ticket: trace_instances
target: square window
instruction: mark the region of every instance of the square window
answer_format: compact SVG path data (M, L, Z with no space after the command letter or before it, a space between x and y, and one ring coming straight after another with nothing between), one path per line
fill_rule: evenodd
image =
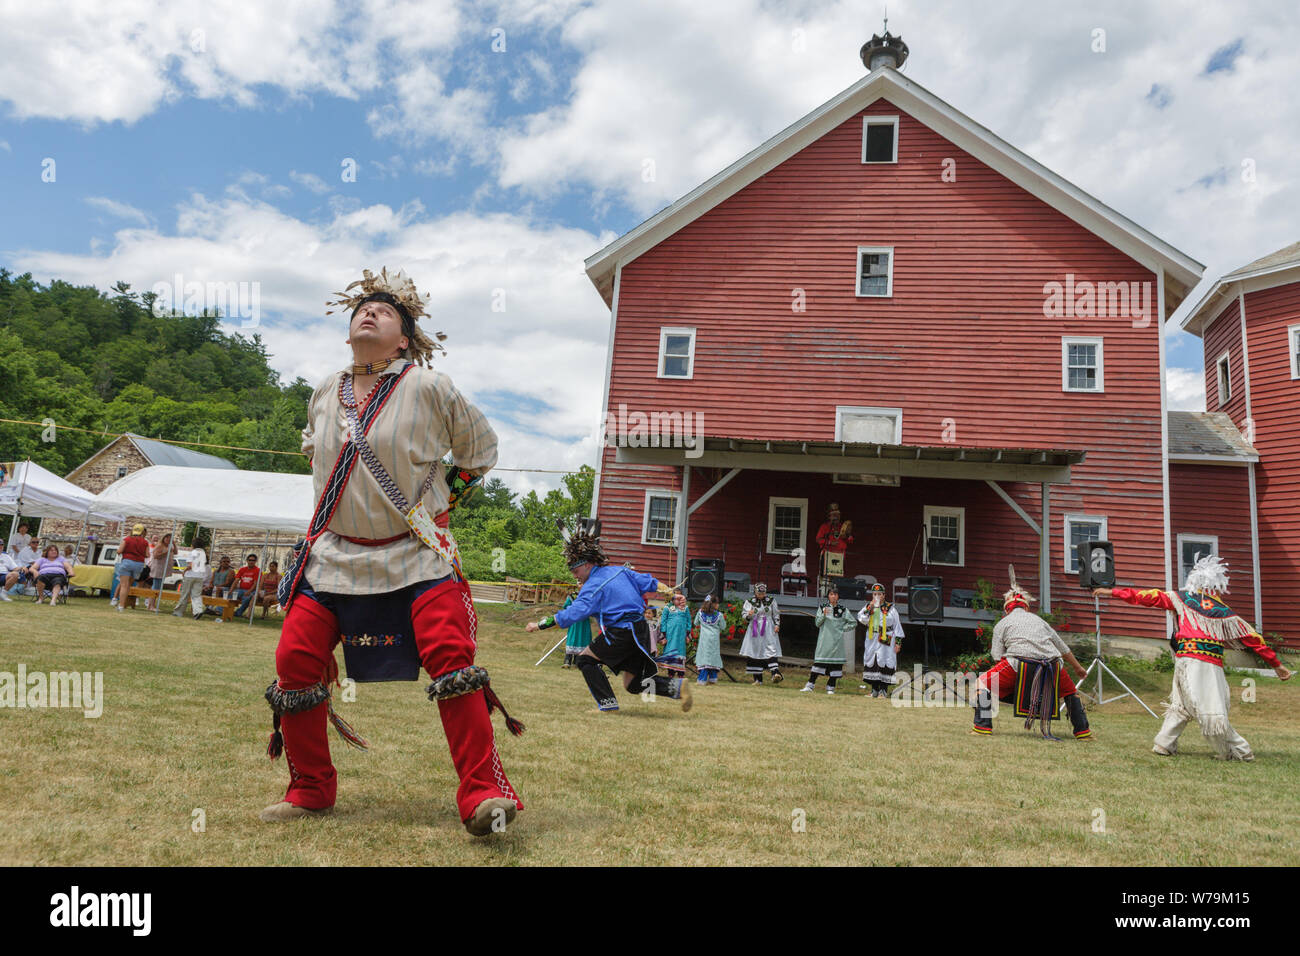
M693 358L695 339L695 330L687 328L662 328L661 333L659 355L658 378L693 378Z
M862 153L862 164L891 164L897 162L898 116L869 116L864 118Z
M1090 541L1107 540L1107 518L1103 516L1065 515L1065 572L1077 575L1079 569L1078 556L1078 546Z
M806 548L806 532L807 498L785 498L771 497L769 501L769 512L767 550L770 553L788 554L796 548Z
M1204 535L1179 534L1177 538L1179 557L1179 568L1178 585L1180 589L1185 586L1187 575L1198 559L1205 556L1218 554L1218 536Z
M928 564L955 566L964 566L964 530L965 508L956 507L924 506L924 525L926 530L925 559Z
M676 543L676 526L675 522L678 500L678 493L647 491L643 527L643 544L672 545Z
M1101 338L1062 338L1062 386L1064 391L1099 392L1103 391L1103 344Z
M860 247L858 251L858 281L857 296L862 297L892 297L892 248Z

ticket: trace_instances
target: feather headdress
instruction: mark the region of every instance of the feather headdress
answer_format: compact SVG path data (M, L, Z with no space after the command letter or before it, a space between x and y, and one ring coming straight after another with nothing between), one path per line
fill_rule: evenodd
M1193 593L1222 593L1228 589L1228 566L1218 555L1198 556L1192 568L1187 575L1185 585L1186 590Z
M1028 610L1030 602L1036 602L1036 598L1017 583L1013 564L1009 566L1009 589L1004 596L1004 610L1009 611L1015 606L1020 606Z
M556 518L556 524L564 541L563 553L566 562L571 568L584 563L600 566L607 564L607 557L599 541L601 526L600 519L581 518L576 529L570 529L561 518Z
M335 293L336 299L327 300L327 316L337 309L353 313L367 297L382 294L390 295L401 306L410 322L410 327L403 330L410 341L409 350L413 359L422 366L430 362L434 353L447 351L440 343L447 337L444 332L437 332L431 339L417 324L419 317L428 316L426 308L430 297L420 294L413 281L400 269L390 276L384 266L378 276L368 269L363 270L363 278L348 285L344 291Z

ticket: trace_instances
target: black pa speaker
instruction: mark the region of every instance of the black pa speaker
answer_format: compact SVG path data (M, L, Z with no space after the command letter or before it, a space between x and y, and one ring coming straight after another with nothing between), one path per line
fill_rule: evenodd
M942 592L942 578L935 576L913 576L908 578L908 614L910 623L923 622L942 621L944 616L944 606Z
M718 601L722 602L725 577L725 567L722 559L691 559L688 563L688 571L684 588L684 592L688 601L701 602L711 595Z
M1084 588L1113 588L1115 584L1115 575L1113 545L1107 541L1088 541L1078 544L1079 585Z

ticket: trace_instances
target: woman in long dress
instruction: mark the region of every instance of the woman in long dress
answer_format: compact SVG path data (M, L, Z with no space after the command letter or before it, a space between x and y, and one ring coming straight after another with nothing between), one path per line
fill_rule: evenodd
M717 674L723 667L720 651L720 632L726 620L724 615L718 610L715 599L710 595L695 616L695 625L700 629L695 657L695 664L698 671L698 684L717 684Z
M760 583L754 586L755 595L743 605L743 615L749 623L740 654L746 658L746 673L751 676L753 684L762 684L764 670L771 671L773 683L780 683L783 679L778 660L782 653L779 637L779 610L774 599L767 595L767 585Z

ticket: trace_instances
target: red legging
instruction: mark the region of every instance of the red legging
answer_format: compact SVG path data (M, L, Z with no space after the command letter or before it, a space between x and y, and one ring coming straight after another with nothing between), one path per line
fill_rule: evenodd
M461 819L466 821L485 798L508 797L522 810L523 806L505 776L495 744L486 698L482 690L437 702L458 778L457 803ZM451 579L419 595L413 603L411 614L416 644L426 671L432 679L474 663L475 625L467 592ZM336 615L308 596L299 593L285 619L276 653L276 668L282 690L307 688L330 676L334 666L333 649L340 639ZM338 776L331 761L327 733L328 706L322 704L310 710L281 716L284 750L292 778L284 800L301 807L320 809L335 805Z

